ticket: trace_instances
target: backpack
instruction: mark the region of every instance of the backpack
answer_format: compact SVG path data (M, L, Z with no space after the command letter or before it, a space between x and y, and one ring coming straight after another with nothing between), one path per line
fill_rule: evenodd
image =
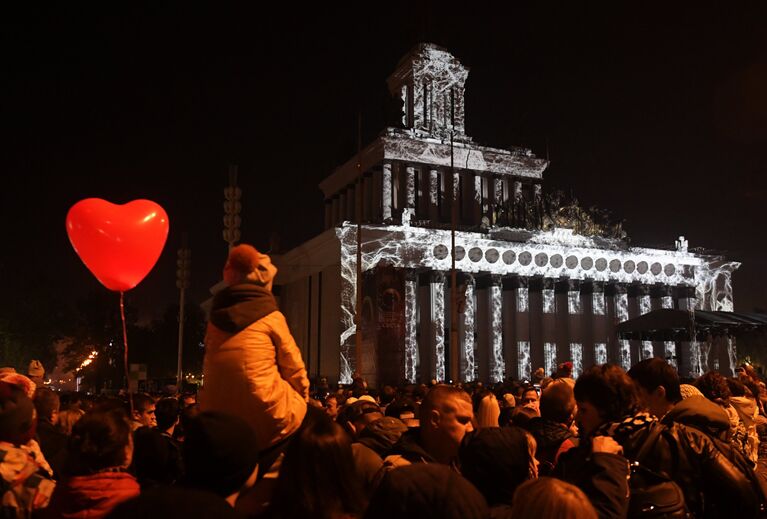
M650 451L666 428L658 423L652 429L636 456L634 461L630 463L629 490L630 489L628 518L685 518L690 517L681 488L677 483L664 474L649 469L643 462Z

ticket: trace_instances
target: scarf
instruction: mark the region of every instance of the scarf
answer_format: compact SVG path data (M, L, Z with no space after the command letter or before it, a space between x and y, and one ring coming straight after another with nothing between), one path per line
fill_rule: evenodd
M225 332L236 333L246 328L260 319L278 310L276 302L271 292L264 287L250 283L233 285L222 290L214 296L211 313L210 320L214 325Z
M645 412L641 412L628 416L622 420L617 422L608 422L603 424L595 430L592 436L606 436L613 437L616 442L623 445L626 440L638 431L644 428L649 427L652 423L657 422L657 418Z

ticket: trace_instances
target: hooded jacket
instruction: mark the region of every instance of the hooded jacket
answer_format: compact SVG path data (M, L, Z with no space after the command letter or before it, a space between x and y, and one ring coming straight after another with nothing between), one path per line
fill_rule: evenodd
M256 433L256 442L259 450L263 450L279 442L297 430L305 416L309 392L309 383L301 354L291 334L284 316L277 308L276 301L269 290L255 284L244 283L226 288L214 297L210 320L205 336L204 387L199 398L202 411L211 410L237 415L248 422Z
M0 496L0 508L3 514L10 514L13 510L15 517L29 517L33 511L37 511L47 506L56 485L44 467L29 450L15 446L7 442L0 442L0 486L3 490Z

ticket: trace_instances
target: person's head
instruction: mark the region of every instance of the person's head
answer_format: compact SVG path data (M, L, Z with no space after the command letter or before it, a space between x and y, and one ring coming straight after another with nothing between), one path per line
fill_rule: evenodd
M44 380L45 370L42 364L39 360L31 360L28 367L28 374L29 378L39 386L43 386Z
M182 449L187 482L189 486L210 491L224 498L236 497L244 489L251 487L255 482L259 454L255 444L255 433L249 424L239 417L215 411L206 411L184 420L184 440Z
M569 427L574 419L576 404L573 390L570 385L564 382L556 382L548 385L546 389L542 392L540 399L540 411L541 417L547 420L565 425Z
M471 399L465 391L448 385L435 385L429 391L421 405L419 418L420 424L420 437L424 447L438 462L447 463L457 455L459 446L465 434L473 430L473 412Z
M291 441L285 453L271 504L281 517L306 517L329 518L348 514L357 515L362 512L364 505L361 483L355 468L350 439L340 426L319 412L313 419L308 420Z
M338 415L339 410L338 405L337 397L332 394L325 398L323 406L327 415L334 421Z
M664 360L659 358L652 358L641 361L629 370L628 375L636 383L638 395L641 405L657 417L661 418L677 403L682 400L680 389L680 382L677 371L668 363Z
M513 498L513 504L510 516L516 519L597 519L597 514L592 504L583 492L577 487L556 478L543 477L525 482L517 488Z
M156 414L156 406L154 400L151 396L144 393L138 393L131 395L133 402L133 412L132 419L142 426L157 427Z
M184 394L181 399L182 408L184 408L195 405L197 403L196 400L196 395L192 393L188 393L190 394Z
M519 405L524 406L530 407L535 409L539 409L539 403L540 397L538 391L534 386L530 385L523 388Z
M536 408L528 406L518 406L513 408L509 417L509 424L520 427L526 427L531 420L540 416L539 410Z
M37 413L39 419L49 422L54 425L57 424L60 406L59 396L53 391L47 388L38 387L35 392L34 399L34 403Z
M484 519L490 516L486 501L480 492L468 481L449 467L441 464L429 463L417 463L389 471L373 495L364 518L370 519Z
M572 378L573 366L572 362L568 361L562 363L558 365L555 378Z
M487 390L479 393L480 397L475 406L475 414L477 426L478 428L499 427L500 406L496 397L491 391Z
M706 373L697 379L694 384L706 398L722 406L729 406L729 399L731 395L726 379L717 371L711 371Z
M108 468L126 468L132 463L133 445L130 425L124 412L120 408L109 411L94 411L85 414L74 424L67 448L68 456L68 472L74 475L84 475Z
M460 449L461 473L478 488L491 506L499 504L511 504L514 491L519 484L534 476L535 469L534 454L531 454L531 436L522 429L517 427L479 429L467 435Z
M0 440L17 445L24 445L35 436L36 413L33 402L26 394L24 390L16 385L0 382Z
M380 408L377 404L366 399L360 399L344 406L343 410L339 414L337 420L347 431L353 438L357 438L368 424L384 416Z
M166 431L178 423L179 419L179 402L176 398L170 397L166 397L161 399L156 403L155 410L156 423L158 428L162 431Z
M258 251L252 246L247 244L242 244L234 247L229 251L228 258L223 271L223 279L226 284L230 286L245 283L251 283L264 287L271 292L274 278L277 273L277 268L272 264L269 256Z
M619 421L625 417L634 413L639 409L639 403L635 385L622 368L612 364L606 364L590 367L578 378L574 388L574 394L577 404L577 419L580 430L584 437L590 435L603 423Z

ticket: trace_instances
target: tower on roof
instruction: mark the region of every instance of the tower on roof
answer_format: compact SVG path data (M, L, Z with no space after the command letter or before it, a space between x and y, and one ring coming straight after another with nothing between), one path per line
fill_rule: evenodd
M456 139L466 139L464 120L464 89L469 69L443 48L430 43L421 43L412 49L399 63L395 71L387 80L391 95L399 97L403 105L403 116L402 123L404 127L429 136L444 138L452 131Z

